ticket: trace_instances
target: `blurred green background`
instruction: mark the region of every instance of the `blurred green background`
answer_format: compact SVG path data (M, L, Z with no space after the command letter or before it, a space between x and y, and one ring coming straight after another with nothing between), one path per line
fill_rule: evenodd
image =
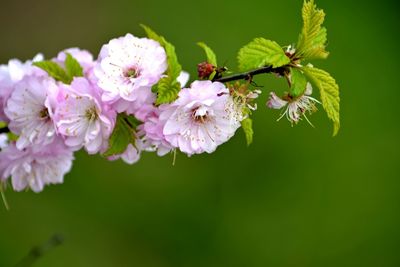
M72 173L67 174L64 185L47 187L42 194L6 192L12 210L7 211L0 205L0 267L12 266L27 254L32 247L47 241L55 232L65 236L65 244L47 253L34 265L47 267L92 266L198 267L211 266L308 266L323 267L352 266L400 266L400 214L399 119L398 102L400 89L398 84L399 4L393 0L370 1L318 0L317 4L327 12L330 60L313 63L331 72L341 86L342 130L336 138L331 137L331 124L322 110L310 117L316 129L304 122L292 128L287 121L276 122L279 112L267 110L264 106L269 90L285 90L285 82L272 77L258 78L257 83L265 85L258 109L254 116L255 142L248 149L241 131L229 142L218 149L215 154L190 157L178 155L176 166L172 166L172 156L159 158L153 154L144 154L140 162L132 166L78 153ZM242 1L155 1L120 0L108 1L56 0L10 1L1 0L0 17L0 62L5 63L12 57L27 59L40 52L51 58L61 49L76 46L88 49L96 55L102 45L112 38L130 32L136 35L144 35L138 23L148 24L175 44L181 62L194 78L197 63L205 58L194 42L205 41L217 52L219 59L232 69L236 67L236 51L254 37L262 36L286 45L296 41L301 27L301 1L252 0Z

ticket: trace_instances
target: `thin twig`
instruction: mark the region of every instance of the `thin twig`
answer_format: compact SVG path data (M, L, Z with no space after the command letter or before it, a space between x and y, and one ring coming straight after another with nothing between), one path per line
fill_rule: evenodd
M283 75L286 69L285 67L274 68L271 66L267 66L250 71L233 75L214 79L213 81L218 82L224 83L239 80L250 80L250 82L255 75L272 73L276 73L280 75Z
M52 237L46 242L41 245L32 248L28 254L18 263L14 266L17 267L29 267L33 265L38 259L44 256L47 252L56 247L60 245L64 242L64 239L62 235L56 234Z

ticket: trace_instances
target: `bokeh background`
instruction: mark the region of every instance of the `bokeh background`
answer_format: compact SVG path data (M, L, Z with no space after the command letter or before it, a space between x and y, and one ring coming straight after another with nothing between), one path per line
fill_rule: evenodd
M333 74L341 86L342 130L336 138L331 137L332 126L322 111L311 116L315 129L304 123L292 128L287 121L275 122L279 112L267 110L264 106L269 90L285 90L285 82L271 77L257 78L257 83L265 85L258 111L254 114L255 142L248 149L241 131L228 143L220 147L215 154L190 157L178 154L176 166L172 166L172 156L160 158L152 154L144 154L140 162L132 166L78 153L72 173L68 174L63 185L47 187L42 194L6 192L11 208L8 212L0 205L0 267L12 266L25 256L32 247L43 243L56 233L63 235L66 241L39 259L34 265L47 267L128 266L160 267L249 266L304 266L311 267L400 266L400 239L399 84L398 61L399 29L399 1L390 0L372 1L318 0L318 5L327 12L330 60L313 63ZM88 49L96 55L102 45L112 38L130 32L136 35L144 35L138 23L148 24L175 44L181 63L195 78L196 64L204 59L202 52L194 43L205 40L217 53L219 60L235 70L237 50L255 37L262 36L286 45L296 41L301 27L301 1L251 0L242 1L119 0L107 1L59 0L11 1L1 0L0 15L0 62L5 63L11 58L30 59L39 51L52 58L61 49L75 46Z

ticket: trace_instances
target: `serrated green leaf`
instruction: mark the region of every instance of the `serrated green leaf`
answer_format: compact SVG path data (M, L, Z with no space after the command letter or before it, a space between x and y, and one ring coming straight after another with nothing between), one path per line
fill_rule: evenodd
M68 74L61 66L56 63L52 61L42 61L38 62L34 62L33 65L38 67L45 71L49 74L49 76L53 77L55 80L60 81L66 84L70 84L72 80L72 79Z
M307 80L303 73L298 69L296 68L291 68L291 82L290 95L296 98L304 94L307 84Z
M253 136L254 132L252 126L252 119L248 118L247 118L243 120L242 119L241 124L242 128L245 134L246 140L248 147L253 141Z
M317 8L313 0L305 0L303 6L302 12L303 22L303 28L298 41L296 55L303 59L309 59L307 60L318 59L324 59L328 57L329 53L325 49L327 41L327 32L326 28L322 27L324 21L325 15L324 11Z
M135 142L136 138L135 136L136 130L137 125L132 123L137 120L128 115L122 113L118 114L115 127L109 139L109 147L103 156L108 157L124 153L130 143L135 146Z
M155 33L152 29L147 26L142 24L141 26L145 31L148 37L160 43L160 45L164 47L167 56L168 68L166 72L167 77L162 78L159 82L154 88L157 93L157 98L156 103L158 104L169 103L175 100L181 88L177 81L177 79L183 69L179 63L175 50L175 47L170 43L165 40L165 38ZM178 84L180 89L177 89Z
M320 97L322 101L323 106L329 118L333 121L334 125L333 136L337 135L340 127L340 104L339 87L334 78L330 74L323 70L312 67L304 67L303 70L309 81L316 87L320 90Z
M275 68L283 66L290 63L290 59L286 55L282 48L276 42L264 39L265 38L256 38L251 42L247 45L240 49L238 56L239 68L241 71L245 71L262 67L267 66L271 66Z
M203 42L198 42L197 45L204 49L207 58L207 62L215 66L219 66L217 64L217 60L216 55L212 49Z
M68 75L72 80L73 78L74 77L83 77L83 69L79 62L69 53L66 53L66 57L65 64L66 71Z
M83 77L83 69L78 61L70 54L66 52L65 69L63 69L60 65L55 62L51 61L46 61L34 62L33 65L38 67L45 71L52 77L56 80L62 82L66 84L70 84L74 77Z
M160 80L156 86L156 89L158 93L156 101L156 105L161 105L161 104L173 102L178 96L180 89L181 91L181 86L179 82L175 81L171 81L170 77L165 77Z
M180 66L175 50L175 47L171 44L165 41L164 47L166 51L168 64L167 74L171 79L171 81L176 81L182 70L181 64Z

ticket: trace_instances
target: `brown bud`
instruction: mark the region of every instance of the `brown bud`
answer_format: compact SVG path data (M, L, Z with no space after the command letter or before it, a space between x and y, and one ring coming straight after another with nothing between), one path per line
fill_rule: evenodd
M198 77L201 79L208 79L212 73L216 70L216 66L213 65L207 62L203 62L197 65L198 74Z

